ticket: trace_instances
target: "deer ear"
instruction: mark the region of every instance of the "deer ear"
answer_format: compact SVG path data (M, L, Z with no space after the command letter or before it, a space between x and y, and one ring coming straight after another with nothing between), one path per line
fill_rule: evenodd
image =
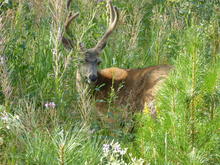
M105 77L109 79L115 80L118 81L126 79L127 75L128 77L128 72L124 69L119 68L115 67L111 67L113 68L108 68L100 70L100 74Z
M86 52L87 49L86 49L84 44L81 42L79 44L80 49L82 52Z

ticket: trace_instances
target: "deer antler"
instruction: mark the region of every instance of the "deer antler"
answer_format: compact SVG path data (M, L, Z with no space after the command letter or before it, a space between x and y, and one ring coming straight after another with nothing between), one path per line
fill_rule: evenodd
M100 52L105 46L107 42L107 40L111 34L114 30L117 24L119 17L118 9L116 7L112 6L112 2L110 1L108 1L109 8L110 12L110 23L108 28L107 31L106 31L101 39L101 41L100 39L95 47L96 50Z
M64 33L66 32L68 36L68 29L71 23L79 14L79 13L72 14L74 13L70 12L65 22L64 29ZM74 47L73 40L67 38L62 34L61 38L62 36L61 40L65 48L70 49L72 49ZM69 10L71 2L72 2L72 0L68 0L67 3L67 9Z
M70 7L70 3L71 5L72 0L67 0L67 9L71 8Z

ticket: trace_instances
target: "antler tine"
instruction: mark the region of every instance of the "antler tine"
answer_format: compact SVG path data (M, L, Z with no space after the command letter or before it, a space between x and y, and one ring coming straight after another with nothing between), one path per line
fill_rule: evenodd
M115 15L114 10L114 8L112 4L111 5L111 1L108 1L109 8L110 16L110 22L111 24L114 20Z
M67 3L67 9L71 8L70 7L70 3L71 5L72 0L68 0Z
M67 33L68 28L72 21L72 20L76 18L79 14L78 12L72 15L72 12L70 12L70 13L67 20L66 19L65 26L65 30Z
M118 9L116 7L112 6L112 5L111 1L107 2L109 3L110 15L110 22L109 26L107 30L101 39L97 44L95 47L95 48L97 51L101 51L105 46L108 38L114 30L117 24L119 16Z
M67 20L66 18L65 27L65 31L67 31L70 24L71 24L72 20L76 18L79 14L78 12L74 14L71 12L70 11ZM71 0L67 0L67 10L69 10L71 2L73 1Z
M80 14L78 13L76 13L72 15L72 13L70 13L67 20L66 21L64 27L64 33L66 32L68 36L68 28L73 20ZM63 44L66 49L70 50L74 47L73 40L69 39L65 37L64 38L64 34L62 34L62 39L61 39Z
M66 32L68 35L68 29L71 23L79 14L79 13L72 14L74 13L70 12L68 16L64 25L64 33ZM73 48L74 47L73 40L67 38L62 34L61 38L62 36L61 40L65 48L69 49L69 50ZM72 0L68 0L67 3L67 9L69 10L71 2L72 2Z

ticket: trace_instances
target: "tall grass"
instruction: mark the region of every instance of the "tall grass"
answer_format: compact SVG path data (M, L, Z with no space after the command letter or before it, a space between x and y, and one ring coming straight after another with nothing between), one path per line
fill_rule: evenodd
M120 12L119 24L109 41L102 54L102 61L101 68L115 66L125 68L139 68L159 64L170 64L175 67L158 95L156 99L157 118L153 119L147 114L135 114L133 121L123 119L123 126L110 129L98 121L96 117L96 110L93 105L95 101L83 87L76 89L76 71L81 55L76 42L76 49L71 52L67 52L60 43L60 37L64 32L64 22L69 12L64 1L52 0L44 1L30 0L9 1L0 2L0 81L1 85L0 106L0 164L101 164L119 162L126 164L144 163L155 164L218 164L220 160L220 134L219 129L220 103L220 74L219 5L218 1L173 0L159 1L143 0L113 1L114 5L118 7ZM80 16L71 24L69 31L73 40L84 43L88 47L94 46L106 30L107 26L108 14L105 1L91 0L77 0L72 2L70 9L74 12L79 12ZM107 143L113 144L112 140L120 142L123 147L128 148L127 154L122 157L114 154L106 156L102 149L102 144ZM111 99L117 99L117 92L114 90L109 100L109 109L115 109ZM116 121L122 121L120 114ZM47 106L52 102L55 106ZM113 159L106 159L114 155ZM134 157L141 158L135 161Z

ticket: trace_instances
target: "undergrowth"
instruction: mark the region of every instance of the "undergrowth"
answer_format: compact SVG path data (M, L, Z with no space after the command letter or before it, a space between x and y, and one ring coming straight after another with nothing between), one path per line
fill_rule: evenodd
M219 164L220 159L220 38L219 22L220 18L220 1L190 0L136 0L122 1L114 0L113 4L119 8L120 14L119 24L110 39L102 55L102 61L101 68L116 66L123 68L140 68L160 64L169 64L173 66L173 70L158 94L156 101L157 118L153 118L147 113L133 114L133 118L128 120L117 118L117 124L113 126L101 123L97 120L95 112L94 101L83 88L77 93L75 73L81 55L77 47L70 53L65 50L60 42L60 36L64 31L64 23L68 13L66 6L66 1L52 0L0 0L0 80L1 87L0 98L0 164L89 164L211 164ZM71 5L71 10L81 15L72 23L70 33L74 41L84 42L88 48L94 46L106 30L108 14L105 0L75 0ZM111 99L117 99L117 92L113 92L109 99L109 109L111 109Z

